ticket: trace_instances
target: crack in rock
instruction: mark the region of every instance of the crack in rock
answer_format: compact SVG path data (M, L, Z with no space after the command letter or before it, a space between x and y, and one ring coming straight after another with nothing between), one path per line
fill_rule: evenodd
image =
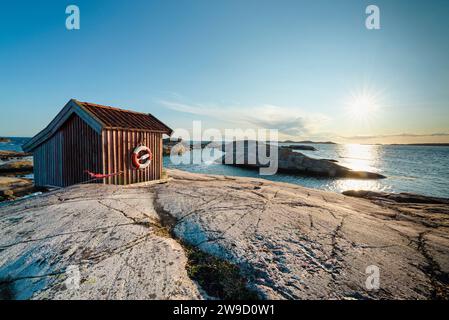
M426 274L429 278L433 288L432 299L445 300L449 299L449 274L442 271L440 266L435 260L429 250L427 249L426 238L428 231L419 233L417 243L418 250L423 256L426 259L427 265L421 267Z

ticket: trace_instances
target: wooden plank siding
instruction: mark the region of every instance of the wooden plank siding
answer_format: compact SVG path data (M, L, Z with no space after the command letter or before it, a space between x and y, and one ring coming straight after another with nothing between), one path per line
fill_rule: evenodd
M63 135L63 186L66 186L88 181L91 178L83 170L88 170L95 173L102 173L101 148L101 136L84 121L76 115L73 115L60 129ZM91 181L94 182L102 182L100 181Z
M34 177L35 185L40 186L63 186L62 153L62 132L57 132L54 136L34 150L33 160L34 164Z
M88 170L92 172L102 172L101 149L101 136L77 115L73 114L56 133L43 143L38 146L33 152L34 164L34 178L36 186L58 186L63 187L89 180L89 176L83 170Z
M77 114L72 114L62 126L51 136L33 150L34 156L34 177L36 186L58 186L63 187L92 180L84 170L88 170L95 173L111 174L123 171L122 175L110 177L102 180L90 181L103 183L124 185L160 179L162 172L162 133L160 132L137 129L122 129L108 128L102 129L101 134L96 131ZM133 168L131 159L133 150L141 143L150 148L153 157L151 163L147 168L139 170Z
M104 174L111 174L123 171L123 174L105 179L104 184L130 184L160 179L162 171L162 133L138 130L108 129L104 129L102 133L102 140L103 162ZM133 168L131 159L133 151L141 142L151 150L153 157L151 163L147 168L138 170Z

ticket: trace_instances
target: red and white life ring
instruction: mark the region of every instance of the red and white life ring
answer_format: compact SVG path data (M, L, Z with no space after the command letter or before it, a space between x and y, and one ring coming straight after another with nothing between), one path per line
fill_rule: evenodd
M152 154L151 150L147 147L143 145L142 145L135 148L132 154L132 160L133 166L137 169L144 169L149 166L152 160Z

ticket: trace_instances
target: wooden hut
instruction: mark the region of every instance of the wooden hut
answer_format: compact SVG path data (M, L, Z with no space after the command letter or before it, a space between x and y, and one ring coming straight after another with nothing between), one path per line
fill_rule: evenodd
M162 134L171 135L172 130L167 126L150 114L131 111L117 108L79 101L71 99L47 127L40 132L23 146L24 151L33 153L34 163L34 178L36 186L58 186L63 187L83 182L97 182L109 184L130 184L160 179L162 171Z

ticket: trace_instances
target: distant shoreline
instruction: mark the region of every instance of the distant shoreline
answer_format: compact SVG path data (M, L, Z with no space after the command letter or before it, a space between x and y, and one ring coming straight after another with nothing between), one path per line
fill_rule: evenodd
M425 143L384 143L386 144L380 143L356 143L354 144L366 145L370 145L393 146L424 146L445 147L449 147L449 143L430 143L423 142ZM300 141L286 140L284 141L278 141L278 143L301 144L321 144L336 145L353 144L351 143L339 143L331 141L320 141L302 140ZM0 142L7 143L11 143L13 139L32 139L29 137L24 137L0 136ZM8 142L1 139L9 139L10 141ZM236 141L242 141L241 139ZM194 142L196 141L191 141Z
M387 145L400 146L404 145L407 146L449 146L449 143L413 143L409 144L389 144Z
M339 144L331 141L321 142L317 142L308 140L302 141L298 141L287 140L283 141L278 141L278 143L293 143L310 144Z
M436 146L445 147L449 146L449 143L396 143L385 144L377 143L357 143L355 144L366 145L370 145L391 146ZM338 143L329 141L325 142L303 141L295 141L287 140L285 141L280 141L277 143L281 143L308 144L329 144L334 145L343 144L352 144L350 143Z

